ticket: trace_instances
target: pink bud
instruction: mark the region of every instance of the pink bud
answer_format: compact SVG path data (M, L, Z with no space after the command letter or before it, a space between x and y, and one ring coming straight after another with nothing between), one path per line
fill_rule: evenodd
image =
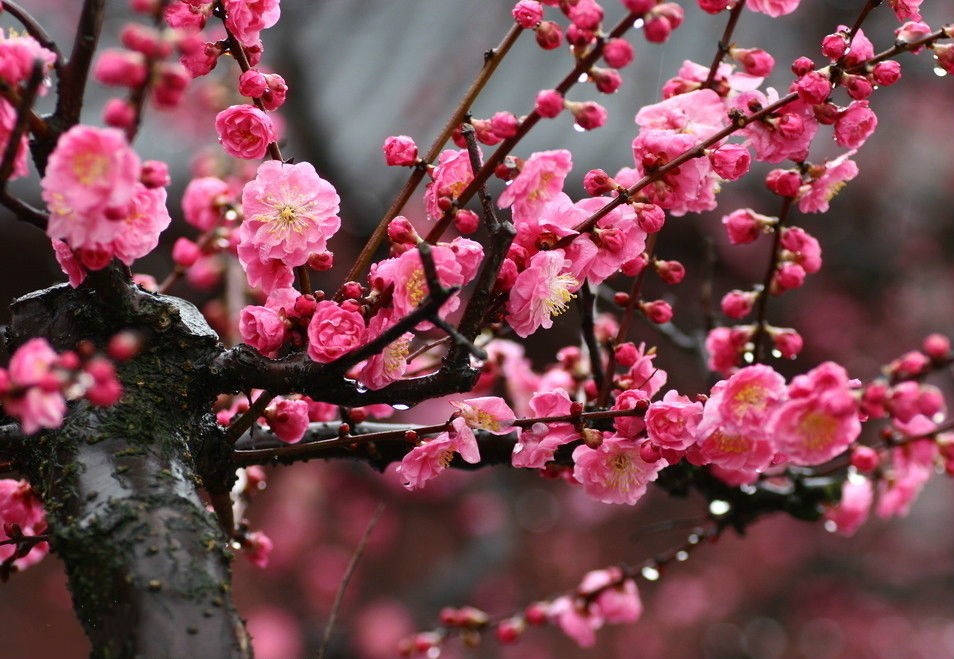
M754 303L758 295L755 291L742 291L737 289L728 292L723 297L721 301L721 307L723 314L732 319L741 319L751 313Z
M707 13L716 14L728 8L731 3L731 0L697 0L697 3L701 9Z
M925 338L922 345L923 350L931 359L940 361L948 359L951 355L951 341L945 336L940 334L934 333Z
M774 329L774 331L770 331L774 345L783 358L794 359L802 350L804 343L800 334L794 330L790 329Z
M141 335L133 331L121 331L110 338L107 349L107 353L111 359L121 362L131 359L141 352L143 341Z
M607 117L607 111L599 104L592 101L587 101L580 103L568 103L567 106L575 118L575 123L585 130L592 130L600 127L604 125Z
M664 260L655 260L654 265L657 273L664 282L668 284L678 284L684 279L686 272L685 267L679 261L673 260L668 261Z
M738 144L726 143L710 153L709 158L715 172L721 177L727 180L734 181L745 175L749 170L751 162L751 156L746 146Z
M626 342L615 346L614 353L616 363L624 368L628 368L635 364L640 355L635 345L631 342Z
M411 137L404 135L387 137L382 147L387 166L412 166L417 163L418 153L418 149L414 141Z
M780 265L773 276L772 285L772 292L777 294L800 287L804 284L806 273L802 266L791 262L787 262Z
M907 21L895 30L896 41L906 45L923 39L932 33L930 26L923 22L917 21Z
M548 118L553 118L559 115L564 108L564 100L562 95L555 90L543 90L538 93L535 100L535 110L541 117Z
M827 35L823 40L821 47L823 55L833 61L838 60L844 56L848 49L848 42L846 37L843 33L840 32Z
M240 74L238 90L241 95L251 98L259 98L267 90L267 82L264 74L256 69L250 69Z
M130 50L138 52L151 59L162 59L169 56L172 51L172 44L163 39L157 30L137 23L129 23L123 27L120 37L122 44Z
M330 270L333 266L333 254L328 251L323 251L312 255L307 262L308 266L313 269L320 272Z
M733 48L730 51L730 56L741 64L744 70L747 74L759 77L767 77L771 72L774 67L774 58L768 53L762 49L756 48L749 49Z
M901 64L893 59L877 63L872 70L871 75L875 83L882 86L888 86L893 84L899 80L901 76Z
M637 223L641 229L647 233L656 233L662 228L665 222L665 214L662 208L656 204L644 203L636 203L632 205L637 215Z
M583 30L594 31L598 29L603 19L603 11L601 6L594 0L578 0L575 4L571 4L568 8L566 12L572 23Z
M522 28L527 29L532 29L542 20L543 14L543 8L541 4L535 0L521 0L515 4L512 10L512 15L517 24Z
M103 122L114 128L125 129L133 125L136 118L136 113L135 109L130 103L123 99L113 98L108 101L105 106L103 112Z
M173 261L178 265L184 268L189 268L201 257L201 251L197 244L190 240L184 237L179 237L173 245L172 255Z
M606 69L598 67L592 67L589 73L590 80L593 81L597 89L602 93L611 94L616 92L620 86L622 81L620 74L614 69Z
M563 35L559 25L552 21L542 21L535 27L535 35L538 45L545 50L551 50L557 48L561 45L563 39Z
M798 79L794 86L799 98L812 105L824 102L827 98L831 91L832 86L830 81L827 77L816 71L812 71Z
M388 235L390 242L398 244L403 244L416 245L421 239L411 223L405 216L397 216L390 221L388 227Z
M166 187L171 183L168 167L164 162L156 160L146 160L142 164L140 179L144 186L151 189L162 188Z
M661 456L659 448L649 441L644 441L639 448L639 454L642 460L648 463L654 463L659 460Z
M672 306L663 300L655 300L648 302L644 302L640 304L640 308L650 321L657 324L662 324L671 321L673 314Z
M101 55L95 66L93 74L95 79L102 84L114 86L137 87L144 83L148 72L145 63L145 59L141 54L117 49L107 49Z
M810 58L802 56L793 61L791 68L792 72L799 78L805 75L814 69L814 63Z
M262 103L266 110L270 111L274 111L280 108L285 102L287 97L288 87L284 79L279 74L266 74L265 76L267 87L261 98Z
M651 43L663 43L668 39L673 29L669 20L664 17L654 17L646 22L644 26L644 35L647 41Z
M156 72L153 90L153 101L158 108L173 108L181 101L188 84L192 77L188 70L180 63L161 62L156 67Z
M573 23L570 23L566 30L565 35L568 43L576 49L583 50L596 39L596 33L591 30L584 29Z
M649 263L649 260L645 253L633 259L624 263L620 266L620 270L624 275L632 277L636 276L646 268ZM614 299L619 303L619 298L614 295ZM626 302L628 304L628 298Z
M627 10L633 13L642 15L647 13L654 7L656 6L657 0L621 0L622 3Z
M871 447L859 445L852 450L851 459L851 463L860 473L871 473L880 465L880 458L878 452Z
M603 53L604 61L610 66L617 69L627 66L634 58L634 51L632 46L626 39L620 38L611 38L604 44Z
M851 98L855 100L863 100L868 98L873 92L873 86L870 80L864 76L856 75L845 75L842 79L842 83Z
M498 623L495 631L495 635L498 641L503 644L508 644L515 643L523 632L525 628L525 624L523 620L518 617L506 619Z
M516 116L509 112L497 112L492 116L490 121L491 129L499 138L506 139L514 137L517 133L520 123Z
M474 212L468 209L460 209L454 216L454 225L461 234L466 235L473 233L478 229L480 223L478 215Z
M797 170L791 170L775 169L770 171L766 177L766 185L770 191L779 196L786 197L795 197L798 193L802 183L801 176Z
M583 180L583 184L584 188L589 195L594 196L604 195L615 189L616 183L603 169L595 169L587 172Z

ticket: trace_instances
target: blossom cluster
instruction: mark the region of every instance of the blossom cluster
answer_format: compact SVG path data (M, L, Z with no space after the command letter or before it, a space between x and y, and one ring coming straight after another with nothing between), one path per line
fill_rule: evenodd
M34 338L26 342L14 352L6 369L0 369L0 402L5 413L17 419L24 433L32 434L42 429L58 428L62 423L66 412L66 401L84 398L95 405L106 406L116 403L122 395L122 386L117 378L113 364L109 359L92 355L90 349L84 345L78 352L68 351L57 354L44 338Z
M42 504L27 482L9 479L0 479L0 542L43 535L47 528L47 524ZM6 567L8 563L15 569L21 571L43 559L49 551L49 544L44 541L24 545L23 549L15 543L0 544L0 565Z

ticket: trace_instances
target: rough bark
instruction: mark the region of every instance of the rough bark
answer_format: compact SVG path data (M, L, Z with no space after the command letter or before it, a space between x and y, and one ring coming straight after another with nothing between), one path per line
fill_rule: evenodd
M120 329L135 329L145 338L142 353L119 368L125 394L119 405L99 409L84 403L75 404L62 428L31 439L17 463L45 502L52 535L52 547L66 565L75 608L92 643L94 657L247 657L252 655L244 628L231 602L228 540L197 495L196 461L215 462L210 448L221 445L221 436L209 412L215 392L203 389L196 375L222 348L196 308L179 299L149 294L129 285L117 270L109 270L86 288L54 287L16 300L8 338L14 346L33 336L44 336L58 349L72 349L83 338L100 345ZM218 470L214 487L228 487L227 470Z

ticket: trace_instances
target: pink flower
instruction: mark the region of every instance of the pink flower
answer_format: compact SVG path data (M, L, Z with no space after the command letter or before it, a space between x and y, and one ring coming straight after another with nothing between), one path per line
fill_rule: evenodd
M525 338L541 327L547 329L553 326L552 316L563 313L581 284L566 271L568 263L563 250L540 252L533 256L526 270L519 274L511 290L507 305L507 321L518 335Z
M308 354L311 359L320 363L331 362L363 344L366 329L364 319L358 311L358 306L352 301L346 301L340 305L330 300L325 300L318 303L308 326Z
M381 352L367 359L359 377L360 381L371 390L378 390L399 379L403 376L407 368L407 361L413 336L410 332L402 334L398 339L387 345ZM370 321L364 343L368 343L394 324L390 314L382 311L375 315Z
M602 627L604 621L594 610L594 605L587 606L584 601L566 596L562 596L552 601L549 605L547 611L547 616L557 624L564 633L582 647L592 647L595 643L595 631Z
M412 248L396 258L388 259L372 265L370 279L375 288L383 292L392 287L392 304L395 319L403 318L416 309L428 296L428 287L419 251ZM465 238L457 238L450 243L438 243L430 248L440 284L446 287L460 286L472 280L483 257L483 248L479 243ZM459 297L455 295L439 309L440 316L445 317L459 306ZM423 328L428 326L423 323L419 327Z
M787 227L783 229L780 243L785 250L790 253L790 258L797 263L808 273L815 273L820 269L822 262L820 245L815 238L799 227Z
M514 213L527 217L535 216L544 204L561 192L567 175L572 168L572 159L569 151L561 149L534 153L526 160L520 172L499 197L498 206L502 208L514 206Z
M751 162L751 155L746 147L736 144L725 144L712 152L709 156L713 169L719 176L727 180L734 181L748 173Z
M440 153L437 164L431 172L432 181L427 184L424 196L427 216L432 219L440 218L443 213L473 179L468 151L462 150L445 150Z
M716 205L715 194L719 178L712 169L710 161L706 158L695 158L686 162L643 190L649 201L669 211L673 216L681 216L688 212L700 212L713 209ZM642 174L664 165L698 144L698 138L692 135L669 130L644 128L631 144L637 170Z
M266 113L251 105L233 105L218 113L215 120L215 127L224 150L231 156L246 159L260 159L265 156L269 144L276 141L277 135L271 120Z
M537 422L529 429L523 430L513 450L512 463L514 467L531 468L542 468L553 456L555 450L562 445L579 438L580 434L571 423L549 423ZM571 402L566 391L560 387L553 390L535 393L529 401L530 415L542 418L567 415L570 411Z
M286 443L296 443L300 441L306 432L309 423L308 404L304 400L278 397L266 409L264 416L272 432L282 441Z
M644 495L649 482L656 480L658 472L667 464L662 460L651 463L646 463L640 455L639 446L635 440L623 438L606 433L601 445L594 450L583 444L574 450L572 456L574 463L573 477L582 484L584 491L592 497L605 503L624 503L632 505Z
M562 95L555 90L549 89L547 90L541 90L537 95L535 101L535 110L541 117L548 118L553 118L559 115L564 108L564 99Z
M228 29L238 40L244 46L254 46L260 39L260 31L275 25L280 16L279 0L225 0L223 4L226 14L225 24Z
M504 435L509 433L514 429L513 422L515 418L515 414L501 397L494 396L467 399L460 401L451 401L452 405L457 408L460 416L470 428L484 430L496 435Z
M738 132L747 138L746 145L752 148L758 160L773 163L781 162L786 159L801 161L807 156L808 148L818 128L818 122L814 116L812 106L799 99L790 103L773 115L749 124ZM746 115L751 115L754 109L764 107L777 100L778 96L771 88L767 96L757 91L744 92L731 101L732 108L740 110Z
M255 531L247 534L243 540L243 549L248 560L258 568L264 568L268 566L270 557L273 547L273 542L263 531Z
M850 383L843 368L831 362L826 362L804 375L795 377L789 387L790 399L779 406L767 425L780 453L784 454L792 464L803 466L817 465L827 461L847 449L860 433L861 429L858 417L858 405L850 389Z
M722 425L730 425L733 429L746 434L755 434L763 432L769 416L786 397L785 379L769 366L757 364L741 369L728 378L718 392L713 391L713 395L710 401L714 406L717 402Z
M543 9L541 4L536 0L519 0L512 9L512 14L517 24L524 29L532 29L542 20L543 14Z
M703 415L703 405L699 402L692 402L688 397L679 395L675 390L670 390L664 396L662 400L651 403L644 417L647 434L651 442L658 447L676 450L685 450L695 442L696 431Z
M250 286L261 288L264 292L268 293L275 289L291 286L294 281L294 273L291 266L280 259L262 258L260 251L253 242L252 231L247 224L243 223L234 234L239 241L237 245L237 254L247 277ZM208 259L201 259L187 272L191 278L199 267L207 269Z
M396 471L401 475L405 487L410 490L419 489L429 480L436 476L450 465L455 453L459 454L464 461L474 464L480 461L479 451L474 434L467 426L463 419L459 418L452 421L452 431L441 433L435 437L413 448L403 459Z
M66 411L66 404L57 379L52 370L58 355L44 338L34 338L26 342L15 351L11 358L8 369L9 381L12 386L24 390L22 395L4 401L4 408L7 413L20 419L21 426L25 434L32 434L43 428L56 428L61 425Z
M243 341L254 348L267 357L276 357L278 349L283 345L285 333L285 324L277 312L264 306L246 306L241 311L239 323L239 330Z
M111 241L121 229L121 225L106 218L116 219L122 216L136 191L141 169L140 159L129 146L123 133L114 129L101 129L77 125L62 135L49 159L45 175L41 182L43 198L51 212L47 233L51 238L64 240L73 248Z
M255 179L245 185L242 196L245 219L239 245L248 244L256 247L259 262L275 258L292 267L304 265L312 255L326 250L328 239L339 229L341 221L338 216L339 198L333 186L319 176L312 165L306 162L291 165L267 160L259 166Z
M753 11L765 14L772 17L776 17L789 14L793 12L797 9L800 0L746 0L746 4L747 8Z
M635 581L630 578L623 579L622 571L616 567L591 571L584 576L577 590L581 595L591 597L596 594L594 601L594 609L606 623L614 624L635 622L642 615L642 607Z
M845 480L842 486L841 499L839 503L825 511L825 518L835 525L836 532L845 536L852 536L867 520L873 499L873 488L870 480L859 475Z
M0 29L0 78L10 86L15 87L29 80L35 62L39 61L44 77L51 71L56 60L56 54L40 45L38 41L31 36L24 34L18 34L15 30L11 30L5 36ZM48 91L50 84L48 80L44 79L41 84L38 91L41 96Z
M644 106L635 117L636 124L644 129L667 130L694 136L701 139L707 138L727 125L727 117L724 104L719 95L710 89L703 89L673 96L655 104Z
M891 450L891 470L879 482L876 512L879 517L905 516L909 513L910 507L934 472L934 463L937 457L937 443L931 440L920 440ZM935 427L929 421L925 426Z
M919 8L923 0L888 0L888 3L891 7L899 21L921 21L922 17L919 11Z
M74 288L78 287L85 279L87 274L86 270L76 257L71 249L64 241L55 239L51 241L55 257L63 272L67 275L70 286Z
M42 535L47 529L44 510L41 503L27 482L8 479L1 479L0 484L0 541L10 539L4 529L13 524L19 526L21 533L26 536ZM48 543L42 542L33 546L26 555L15 560L13 564L18 570L22 570L40 561L49 551ZM14 555L17 548L14 544L0 545L0 563Z
M862 100L852 102L845 111L840 114L834 126L835 140L840 146L851 149L856 149L861 147L874 131L877 126L878 121L876 116L869 106L867 101Z
M208 231L222 222L225 208L234 201L229 185L218 177L201 177L190 180L183 194L182 201L182 207L185 219L188 223L202 231Z
M827 212L829 208L829 203L848 182L856 177L859 171L855 162L849 158L856 152L852 150L833 160L826 162L820 175L809 183L801 186L798 194L799 210L804 213L817 212Z
M646 232L641 226L635 211L630 205L622 205L600 218L591 232L578 236L567 248L566 255L572 264L570 272L577 281L586 280L594 284L600 284L618 271L623 264L636 258L645 250ZM575 206L586 217L596 212L610 200L604 197L593 197L578 201Z
M722 218L722 223L725 227L730 241L734 245L751 243L778 221L777 219L757 213L750 209L738 209Z
M127 265L131 265L133 261L150 253L158 244L160 234L172 222L166 204L167 191L163 188L148 189L143 184L137 184L135 193L128 207L126 215L116 222L120 228L111 245L114 255Z
M413 139L405 135L387 137L382 148L387 166L412 166L417 162L418 154L418 149Z

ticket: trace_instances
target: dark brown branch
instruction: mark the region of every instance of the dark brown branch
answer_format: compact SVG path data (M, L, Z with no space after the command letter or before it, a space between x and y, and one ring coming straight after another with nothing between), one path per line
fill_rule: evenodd
M29 116L43 80L43 60L34 60L30 76L17 104L15 121L0 161L0 188L5 191L16 162L16 157L21 145L21 140L25 134L29 124Z
M581 319L581 331L584 343L589 353L590 367L594 382L598 391L602 389L605 376L602 360L602 353L594 331L594 322L596 298L588 282L584 282L580 290L578 301Z
M79 122L84 100L89 72L98 42L104 17L105 0L85 0L78 21L74 43L69 59L62 68L57 87L57 103L54 115L57 136Z
M759 292L756 308L756 328L752 339L754 362L761 363L765 357L763 346L763 340L766 334L766 319L768 299L771 293L771 284L779 264L780 255L782 250L781 237L794 199L786 196L783 200L779 215L778 222L774 225L772 250L763 279L762 288Z
M744 5L745 5L745 0L737 0L735 5L730 11L729 18L721 39L718 43L716 52L711 63L707 77L702 86L704 88L712 88L720 65L731 47L731 39Z

